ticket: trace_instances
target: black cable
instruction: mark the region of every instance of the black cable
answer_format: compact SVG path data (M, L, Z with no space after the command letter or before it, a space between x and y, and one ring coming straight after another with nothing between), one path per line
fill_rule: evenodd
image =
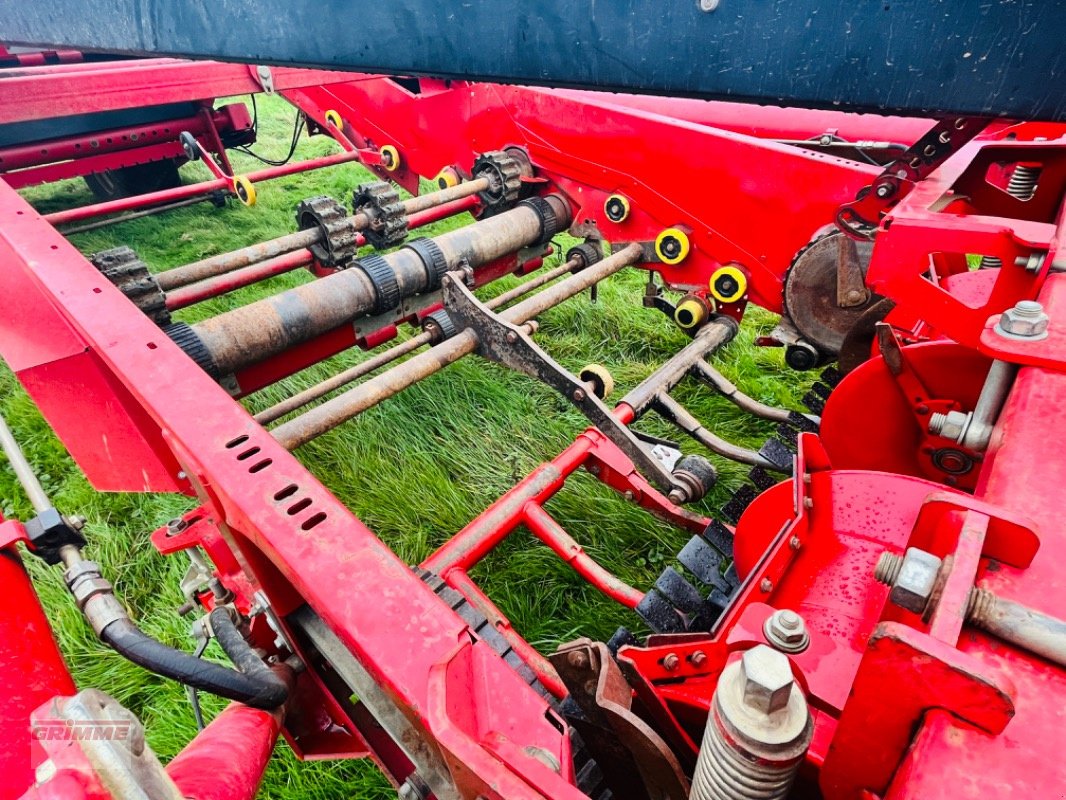
M288 153L282 160L275 160L264 157L252 151L248 145L241 145L233 148L256 159L270 166L282 166L288 163L292 158L298 145L300 135L304 128L306 120L302 113L297 110L294 122L293 133ZM253 116L253 130L258 136L258 115L255 97L252 94Z
M200 659L191 654L167 646L145 634L130 619L118 619L107 625L100 633L101 640L132 662L160 675L177 680L194 688L202 690L258 708L272 710L284 703L288 695L288 688L284 680L268 668L239 634L225 610L216 609L211 616L213 629L223 648L238 667L249 666L251 670L248 674ZM219 617L219 626L223 631L222 635L214 626L216 613L226 617L224 623ZM239 638L240 647L233 642L232 636ZM257 667L253 665L251 659L258 663Z

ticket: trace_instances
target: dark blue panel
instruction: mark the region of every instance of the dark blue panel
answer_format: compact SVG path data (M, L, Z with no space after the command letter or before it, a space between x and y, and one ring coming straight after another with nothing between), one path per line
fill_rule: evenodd
M187 0L1 0L0 40L129 52L199 56L403 74L421 74L695 96L928 115L964 114L1066 119L1063 34L1066 29L1066 0L719 0L715 11L702 11L699 0Z

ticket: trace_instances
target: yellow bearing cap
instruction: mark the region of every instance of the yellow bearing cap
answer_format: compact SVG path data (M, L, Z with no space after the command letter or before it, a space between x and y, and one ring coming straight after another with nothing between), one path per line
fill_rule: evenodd
M687 296L680 301L675 309L674 318L676 323L684 330L691 330L701 326L709 314L709 309L706 301L702 301L692 296Z
M687 234L679 228L666 228L658 235L655 242L655 252L659 259L664 263L672 265L677 264L684 260L690 252L690 242Z
M401 159L397 148L391 145L385 145L380 148L380 154L382 158L382 164L387 171L396 171L401 166Z
M713 297L723 303L732 303L741 299L747 291L747 277L741 269L731 264L720 268L713 273L709 281L709 288Z
M616 223L620 223L624 221L629 217L630 211L630 203L628 199L622 195L618 194L612 194L605 200L604 207L604 211L609 220Z
M325 120L339 130L343 128L343 120L340 114L335 110L331 109L325 112Z
M456 186L459 182L459 177L455 169L451 167L444 167L433 180L439 189L444 189Z
M254 206L258 197L253 183L245 176L238 175L233 177L233 190L237 197L245 206Z

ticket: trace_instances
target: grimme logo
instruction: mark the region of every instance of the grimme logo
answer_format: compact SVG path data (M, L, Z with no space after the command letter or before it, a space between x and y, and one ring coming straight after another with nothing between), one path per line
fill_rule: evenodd
M31 727L31 733L34 740L93 741L125 741L129 739L132 724L131 720L94 720L90 721L59 719L33 720Z

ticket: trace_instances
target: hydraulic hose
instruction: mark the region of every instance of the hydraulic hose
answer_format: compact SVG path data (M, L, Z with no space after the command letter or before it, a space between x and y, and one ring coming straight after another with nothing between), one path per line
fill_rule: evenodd
M79 607L101 640L130 661L152 672L201 690L257 708L271 710L283 704L288 696L289 687L284 678L270 669L244 640L224 609L215 609L208 618L221 646L240 671L200 659L194 655L165 645L142 632L128 616L121 602L115 597L112 586L101 574L96 563L82 559L77 547L65 546L60 553L67 567L64 578Z
M236 630L225 611L221 609L221 616L226 618L233 633L244 647L240 664L232 651L239 652L231 638L225 645L218 628L214 629L223 648L239 668L254 659L259 668L249 674L197 658L191 654L165 645L145 634L129 618L116 620L101 631L100 639L130 661L152 672L204 691L260 709L271 710L283 705L288 695L288 688L284 680L267 667L251 649ZM212 625L215 626L214 615L212 611Z

